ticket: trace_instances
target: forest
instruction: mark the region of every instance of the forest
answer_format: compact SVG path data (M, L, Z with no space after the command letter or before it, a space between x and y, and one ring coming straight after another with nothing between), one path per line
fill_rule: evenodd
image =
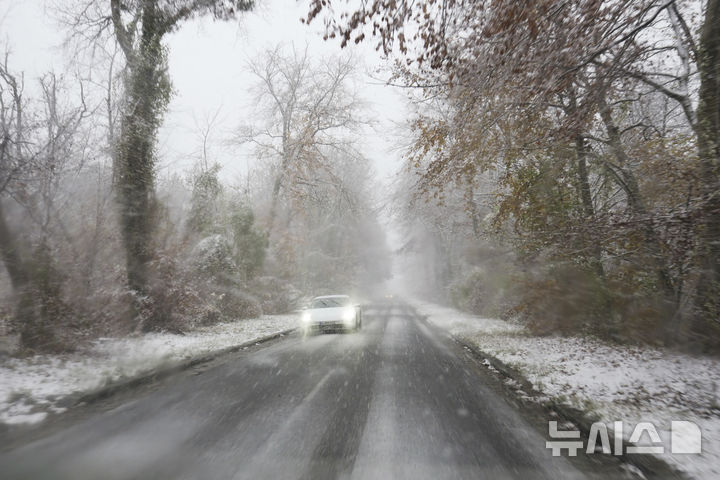
M235 130L222 141L232 149L248 148L254 153L252 167L242 179L223 179L220 165L213 156L214 118L197 123L197 154L189 171L159 170L157 140L171 97L176 94L167 68L168 48L163 40L184 23L202 15L228 22L253 7L251 2L113 0L66 2L55 13L80 67L31 78L13 68L12 48L8 45L0 69L0 193L0 251L4 268L0 282L3 332L18 340L18 353L46 353L70 351L95 338L157 332L181 333L203 325L295 311L306 296L319 292L355 292L389 277L388 251L378 218L379 201L371 164L360 150L358 129L369 122L363 100L357 96L359 68L351 54L312 58L299 46L281 45L245 62L254 79L252 114L237 116Z
M211 152L212 118L198 127L198 153L190 171L158 172L158 134L175 91L168 70L168 36L198 17L234 22L256 6L252 0L76 0L54 11L78 67L30 78L13 66L12 48L6 45L0 66L0 298L2 331L17 335L21 352L65 352L94 337L156 331L181 333L198 325L293 311L306 296L331 290L369 293L393 276L406 279L409 290L483 316L520 319L538 334L589 334L620 342L644 342L716 353L720 344L720 0L587 0L518 2L514 0L372 0L357 2L310 0L303 23L323 26L326 40L344 48L321 58L299 45L281 45L245 62L255 81L253 110L238 113L236 129L225 141L232 148L252 148L255 161L242 181L227 181ZM403 90L413 111L404 128L408 146L390 192L380 185L362 145L373 120L362 95L362 69L350 50L357 43L371 43L387 62L386 84ZM388 246L383 216L388 217L402 240L396 249Z
M483 1L370 1L351 13L337 14L323 0L315 0L307 17L324 23L328 35L345 45L370 40L382 52L397 55L391 81L409 89L417 109L410 123L412 134L404 172L398 180L395 205L405 233L404 251L419 287L475 314L523 319L536 334L589 334L620 342L645 342L702 351L718 351L720 329L720 1L589 0L518 2L511 0Z

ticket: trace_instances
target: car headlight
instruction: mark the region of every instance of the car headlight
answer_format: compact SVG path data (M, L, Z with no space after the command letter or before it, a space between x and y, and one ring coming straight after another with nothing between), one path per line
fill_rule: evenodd
M301 320L303 323L307 323L311 321L311 313L309 312L304 312L301 317Z
M343 313L343 320L348 323L353 321L355 318L355 312L354 308L346 308Z

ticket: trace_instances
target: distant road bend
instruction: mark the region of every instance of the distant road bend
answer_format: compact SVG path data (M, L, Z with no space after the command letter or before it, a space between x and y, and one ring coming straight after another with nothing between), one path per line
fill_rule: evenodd
M367 308L361 333L316 335L304 339L298 333L256 349L229 355L197 372L180 374L154 388L139 389L138 393L103 411L93 411L41 438L0 454L0 477L7 479L327 479L510 479L619 478L620 467L608 467L589 459L552 457L542 431L490 384L496 381L458 346L402 304L378 305Z

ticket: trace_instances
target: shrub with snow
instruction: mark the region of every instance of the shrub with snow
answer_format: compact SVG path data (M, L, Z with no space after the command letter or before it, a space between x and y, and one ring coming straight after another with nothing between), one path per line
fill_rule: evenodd
M216 234L204 238L197 243L192 250L191 255L191 264L196 271L207 278L211 278L217 280L223 279L233 275L237 271L237 267L233 258L231 245L227 239L221 234Z

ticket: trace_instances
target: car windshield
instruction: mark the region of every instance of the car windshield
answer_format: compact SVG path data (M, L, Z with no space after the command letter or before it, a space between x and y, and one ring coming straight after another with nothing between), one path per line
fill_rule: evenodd
M326 308L341 307L349 305L350 301L348 297L329 297L327 298L317 298L313 300L311 308L315 309L320 308Z
M533 480L720 479L720 0L0 0L0 480L176 479Z

